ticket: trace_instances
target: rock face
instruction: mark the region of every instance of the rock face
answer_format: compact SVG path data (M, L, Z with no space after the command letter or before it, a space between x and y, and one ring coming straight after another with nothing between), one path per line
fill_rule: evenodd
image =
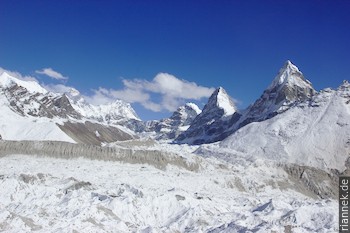
M77 119L81 119L82 117L72 106L66 95L57 95L49 92L45 93L32 92L24 87L18 85L15 83L9 87L3 89L3 93L9 101L11 109L17 113L23 116L28 116L53 118L54 117L67 118L71 117Z
M316 92L312 86L311 82L305 79L305 78L298 68L289 61L288 60L280 70L278 74L268 88L266 89L258 100L256 100L254 104L248 108L247 113L243 118L244 118L239 127L247 124L251 122L261 121L272 117L289 109L289 108L297 103L308 100L313 96Z
M238 115L233 101L231 98L222 87L218 87L213 93L204 107L202 112L194 119L190 127L176 139L177 142L182 143L200 144L207 143L220 140L225 138L225 129L230 125L233 115Z
M201 111L196 104L192 103L188 103L182 106L181 106L173 113L171 117L159 120L155 120L149 121L144 122L142 126L134 121L132 128L137 132L151 132L155 133L154 139L174 139L180 134L186 130L190 127L190 125L197 116Z
M311 167L305 166L299 166L295 164L285 164L281 166L287 173L291 177L289 177L291 181L297 181L294 182L299 189L303 188L307 191L309 191L323 199L331 198L336 199L338 196L338 180L339 174L335 171L326 172L322 170Z
M75 141L79 143L86 144L97 145L101 145L101 142L105 143L109 143L111 142L129 140L137 138L137 137L131 134L127 133L122 130L118 129L117 127L109 126L104 125L87 121L83 123L77 122L71 122L67 121L62 125L58 124L59 128L69 136Z

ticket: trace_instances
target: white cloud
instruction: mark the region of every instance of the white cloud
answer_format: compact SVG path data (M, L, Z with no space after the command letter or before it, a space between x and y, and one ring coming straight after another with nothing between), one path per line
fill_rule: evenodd
M114 98L110 95L108 90L103 88L99 88L98 90L93 90L94 94L90 96L83 96L86 101L94 105L106 104L115 101L115 98Z
M54 93L65 93L69 92L74 89L75 90L73 87L62 85L64 84L42 84L43 87L47 90Z
M137 79L128 80L126 79L123 80L124 88L121 90L117 90L101 88L94 90L94 94L88 98L88 101L94 104L98 104L105 103L113 99L121 99L130 103L138 103L147 109L156 112L163 111L161 110L173 111L186 102L192 100L198 100L209 97L215 89L213 88L209 88L197 85L196 83L185 80L179 79L172 75L165 73L158 73L152 81ZM158 103L152 99L152 94L160 95L160 101Z
M56 71L51 68L45 68L41 70L36 70L35 72L39 74L43 74L48 76L54 79L59 80L66 80L69 78L62 75L62 74Z

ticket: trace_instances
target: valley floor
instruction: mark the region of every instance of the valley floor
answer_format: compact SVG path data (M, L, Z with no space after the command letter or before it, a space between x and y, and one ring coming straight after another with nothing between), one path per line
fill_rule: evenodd
M8 155L0 158L0 231L7 232L161 232L331 232L337 231L337 221L338 206L336 200L321 200L314 196L289 189L287 175L279 169L256 164L248 168L240 165L234 166L205 158L198 172L193 172L173 166L167 166L166 170L161 170L149 165L104 161L90 160L82 158L68 160L55 158L20 155Z

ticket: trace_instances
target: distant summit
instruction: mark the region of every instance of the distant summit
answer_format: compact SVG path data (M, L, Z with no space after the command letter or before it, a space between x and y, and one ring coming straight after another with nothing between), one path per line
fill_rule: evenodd
M187 143L200 144L210 142L214 140L219 140L222 136L225 129L225 126L234 113L236 113L236 108L232 99L222 87L218 87L212 94L208 100L207 104L204 107L202 113L197 116L187 131L186 131L175 140L182 143Z
M151 134L151 136L157 139L174 139L189 128L193 121L201 111L196 104L192 103L187 103L184 105L179 107L170 117L159 120L146 121L143 125L135 125L140 128L135 130L142 133ZM135 126L129 126L134 128Z
M208 100L208 103L204 106L203 111L203 115L212 113L222 115L219 117L225 117L230 116L236 112L236 109L234 103L232 99L227 93L224 88L220 87L219 86L212 94Z
M242 123L244 125L251 122L264 120L272 117L277 114L287 110L293 105L298 102L304 101L311 98L316 92L312 86L311 82L307 80L295 65L294 65L288 59L284 65L279 71L279 72L267 89L263 93L259 99L255 101L255 103L249 107L247 114L245 116L246 120Z

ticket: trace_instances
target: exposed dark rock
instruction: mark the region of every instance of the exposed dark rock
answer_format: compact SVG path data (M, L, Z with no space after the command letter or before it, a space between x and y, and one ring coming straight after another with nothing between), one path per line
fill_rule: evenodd
M306 166L302 166L294 164L284 164L282 166L287 173L300 185L305 189L310 191L319 197L323 199L330 198L336 199L338 196L338 182L339 172L335 170L330 171L329 173L320 169L315 168Z
M63 132L64 132L75 141L79 143L97 145L101 145L102 142L110 143L111 142L128 140L136 138L136 137L121 130L115 127L111 126L105 126L101 124L93 123L87 121L84 123L80 123L66 122L62 125L57 124Z
M71 117L77 119L81 119L82 117L79 113L75 111L66 95L58 96L51 93L44 94L38 93L32 93L23 87L22 87L15 84L8 89L4 89L4 93L9 100L11 109L15 112L22 116L28 115L38 117L46 117L50 118L57 117L66 118Z
M179 201L180 201L187 199L183 196L179 195L175 195L176 199Z

